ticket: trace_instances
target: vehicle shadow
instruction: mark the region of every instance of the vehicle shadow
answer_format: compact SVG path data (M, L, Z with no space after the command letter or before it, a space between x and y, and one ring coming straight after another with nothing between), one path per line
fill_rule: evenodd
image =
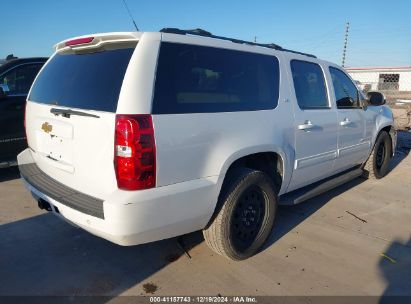
M11 166L13 167L4 168L0 169L0 182L2 182L20 178L20 174L17 166Z
M116 296L145 280L164 267L180 258L187 258L179 243L188 251L202 241L201 235L195 233L184 236L178 244L177 238L142 245L129 247L122 247L111 243L72 226L62 221L51 214L43 214L34 217L6 224L0 226L0 281L0 296L11 296L15 295L24 296L57 296L96 295L106 296L108 299L100 299L104 302L112 297ZM149 287L156 289L155 285ZM142 294L146 295L143 289Z
M411 236L408 241L405 243L398 240L393 241L382 254L378 264L379 270L387 285L385 290L379 302L380 303L410 303L411 295Z

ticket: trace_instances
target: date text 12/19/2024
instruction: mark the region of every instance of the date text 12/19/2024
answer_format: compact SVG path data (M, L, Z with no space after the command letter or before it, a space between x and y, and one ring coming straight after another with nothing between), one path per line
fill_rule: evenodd
M193 297L187 296L158 296L154 297L149 298L150 303L258 303L256 297L242 296L197 296Z

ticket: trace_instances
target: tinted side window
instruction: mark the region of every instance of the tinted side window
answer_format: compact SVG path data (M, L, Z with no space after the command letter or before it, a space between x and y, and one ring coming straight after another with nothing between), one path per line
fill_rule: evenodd
M295 91L298 104L301 109L316 109L329 108L325 80L322 69L319 65L313 63L297 60L291 60L291 67Z
M9 90L8 95L23 94L27 94L38 72L41 68L43 64L24 64L13 69L6 73L0 77L0 84L8 85L7 86Z
M245 111L271 109L277 106L279 94L279 65L277 57L250 53L209 47L170 43L162 43L158 63L153 105L153 114L197 113L218 112Z
M357 108L360 106L358 92L357 88L347 75L343 72L338 69L330 67L329 69L332 79L335 95L337 106L337 108Z
M115 112L117 108L118 99L125 73L134 50L134 48L124 48L91 53L79 54L56 54L40 73L34 84L30 94L29 99L36 102L76 108L102 111Z

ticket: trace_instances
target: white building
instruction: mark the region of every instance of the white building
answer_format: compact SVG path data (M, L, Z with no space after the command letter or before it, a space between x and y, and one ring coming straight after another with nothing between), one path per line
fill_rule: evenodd
M346 68L346 70L354 80L359 81L358 85L367 91L372 90L377 90L381 91L385 90L404 91L411 91L411 66L406 66L402 67L375 67L353 68Z

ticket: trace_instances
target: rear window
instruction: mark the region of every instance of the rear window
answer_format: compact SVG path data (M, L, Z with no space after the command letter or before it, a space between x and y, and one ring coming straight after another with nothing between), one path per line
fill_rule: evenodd
M119 94L124 76L126 70L134 48L122 48L124 49L107 50L95 53L77 54L56 54L44 68L36 80L30 93L29 100L41 103L50 104L67 107L112 112L116 111Z
M248 111L272 109L277 106L279 94L279 66L278 59L273 56L209 47L170 43L162 43L158 63L153 105L153 114L199 113L214 112Z

